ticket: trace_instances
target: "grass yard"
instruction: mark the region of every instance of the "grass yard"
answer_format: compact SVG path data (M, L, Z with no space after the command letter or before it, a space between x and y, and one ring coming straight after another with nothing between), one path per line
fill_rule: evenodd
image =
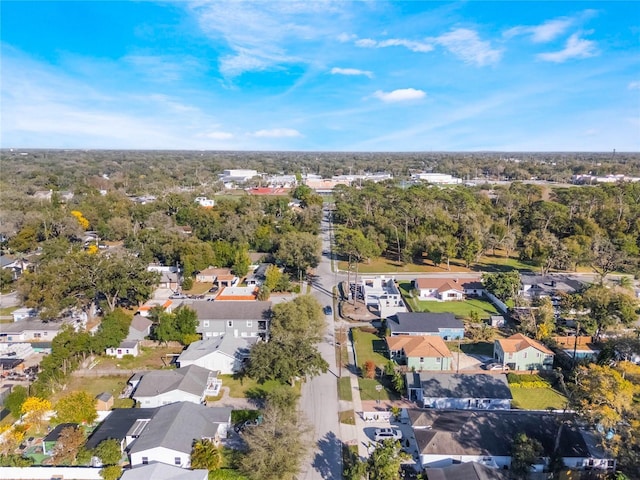
M410 293L412 288L411 282L399 282L399 288L404 298L409 304L414 312L428 312L437 313L450 312L461 318L469 318L473 311L477 312L480 318L488 318L492 315L500 314L495 306L490 302L480 299L468 299L461 301L450 301L446 302L432 301L423 301L410 297Z
M338 390L339 400L352 401L352 393L350 377L342 377L337 380L338 382Z
M567 403L567 398L550 387L546 388L510 388L513 398L513 408L529 410L541 410L552 409L556 410L563 409Z
M7 316L11 315L14 311L18 309L18 306L12 306L10 307L4 307L0 308L0 316ZM9 321L13 322L13 318Z
M201 295L206 293L213 287L213 283L209 282L198 282L194 281L191 289L182 291L184 294L193 295Z
M354 342L357 359L357 366L362 369L368 360L372 360L376 365L384 367L388 363L389 359L386 355L386 345L385 341L376 335L356 328L352 330L352 334Z
M171 362L171 358L165 355L178 354L182 351L182 347L141 347L141 353L136 357L128 357L120 359L113 357L102 356L96 368L119 368L125 370L152 369L158 369L166 367Z
M397 394L386 385L375 379L359 378L360 396L363 401L377 400L380 399L381 401L390 400L396 400L400 398ZM376 389L376 385L383 385L384 388L379 392Z
M114 398L114 408L130 408L133 404L133 400L128 398L120 399L118 397L123 390L130 375L121 376L85 377L71 376L65 390L54 394L50 400L54 405L62 397L74 391L85 391L94 397L103 392L108 392L112 394Z
M492 357L493 355L494 344L489 342L461 343L459 348L457 340L453 342L446 342L447 346L451 352L456 352L460 351L468 355L483 355Z
M222 381L223 387L229 387L229 396L236 398L255 398L263 396L266 393L274 390L284 385L277 381L271 380L261 384L254 380L248 377L239 377L232 375L220 375L219 377ZM300 392L301 388L300 382L298 382L295 387L296 391Z
M355 420L355 414L354 410L345 410L347 411L343 411L339 412L339 422L344 424L355 425L356 421Z

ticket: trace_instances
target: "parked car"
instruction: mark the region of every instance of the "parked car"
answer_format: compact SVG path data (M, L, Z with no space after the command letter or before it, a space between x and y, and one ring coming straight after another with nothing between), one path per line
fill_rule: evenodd
M375 431L374 438L377 443L384 440L398 440L402 439L402 433L399 429L387 428L377 428Z
M328 305L323 308L323 310L325 315L331 315L332 313L332 307L329 305Z
M175 293L171 295L170 294L169 299L186 299L189 297L185 294Z
M509 367L500 363L497 363L493 362L491 363L486 364L482 367L486 370L493 371L508 371Z

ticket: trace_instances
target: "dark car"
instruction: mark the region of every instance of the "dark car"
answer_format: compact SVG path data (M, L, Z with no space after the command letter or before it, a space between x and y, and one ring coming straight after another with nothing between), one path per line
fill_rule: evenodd
M331 315L333 313L332 308L332 307L328 305L323 308L324 315Z

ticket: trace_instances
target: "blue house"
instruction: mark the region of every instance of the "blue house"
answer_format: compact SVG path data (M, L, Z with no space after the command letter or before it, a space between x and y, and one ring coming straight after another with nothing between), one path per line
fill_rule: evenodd
M405 335L434 335L439 336L446 341L460 339L464 338L464 325L462 321L457 319L453 313L408 312L400 312L387 320L387 325L390 331L390 336Z

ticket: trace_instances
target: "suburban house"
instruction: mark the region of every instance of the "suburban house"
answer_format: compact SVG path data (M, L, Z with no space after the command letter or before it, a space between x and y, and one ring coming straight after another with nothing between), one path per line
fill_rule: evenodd
M0 255L0 268L10 271L13 280L17 280L22 274L26 270L31 266L30 262L23 258L16 258L5 255Z
M261 286L264 282L266 278L266 274L267 268L272 265L268 263L260 263L255 270L246 276L245 283L250 286Z
M18 343L36 341L51 341L57 335L63 324L60 322L45 322L37 318L30 317L22 320L2 325L0 332L0 342L4 342L8 343L13 342Z
M512 370L551 370L553 367L554 353L540 342L530 338L520 333L517 333L505 339L498 339L494 341L494 359L498 362L509 367Z
M95 397L96 401L96 411L109 411L113 408L114 402L114 398L112 394L108 392L102 392Z
M418 291L418 298L421 300L447 301L463 300L467 296L482 296L484 293L484 287L479 276L476 278L463 279L437 278L418 278L413 281L413 288Z
M357 286L358 296L363 298L365 305L375 307L378 311L380 318L386 318L399 312L406 312L407 308L400 292L393 278L387 278L382 276L371 278L362 278Z
M207 396L214 396L218 394L222 382L217 377L217 373L196 365L191 365L182 368L167 370L159 370L144 372L140 380L135 387L132 397L135 401L140 403L141 407L147 408L160 406L178 402L189 402L199 404L204 402Z
M185 367L191 365L197 365L206 369L220 372L220 374L232 374L241 372L249 356L251 347L258 341L258 337L236 337L229 335L209 338L191 343L178 357L177 362L180 367Z
M160 407L128 450L132 466L149 464L154 461L189 469L191 452L194 440L210 439L217 444L226 437L231 421L231 407L208 407L187 402L179 402L173 404Z
M552 338L556 343L558 347L565 355L574 360L585 360L595 361L600 353L600 349L594 345L594 339L590 336L556 336Z
M518 294L526 298L554 297L558 292L566 293L574 293L583 289L587 284L579 277L567 275L546 275L522 274L520 278L520 290Z
M559 432L558 451L567 467L573 469L597 469L604 470L615 469L615 460L605 455L592 433L579 429L574 417L541 411L507 410L442 410L434 409L420 410L410 409L408 414L415 438L419 455L419 462L422 468L434 467L439 468L447 467L457 463L475 462L495 468L505 469L510 467L514 437L522 433L537 440L542 444L544 451L543 455L533 467L537 471L541 471L548 462L556 446L556 438ZM561 430L559 426L564 422Z
M75 423L63 423L59 424L46 435L42 440L42 447L44 455L52 455L54 451L56 445L62 432L66 428L77 428L79 424Z
M220 291L216 297L216 301L255 301L257 297L259 289L256 285L249 286L245 286L223 287Z
M109 439L115 439L119 441L122 451L128 453L132 466L151 464L157 462L188 468L190 464L190 455L194 440L210 439L217 443L226 438L231 420L231 408L223 407L209 407L188 402L179 402L155 408L134 408L114 409L94 431L87 441L85 448L93 449L103 441Z
M139 353L139 340L124 340L116 347L111 347L106 349L105 354L108 356L112 356L120 359L127 355L137 357Z
M143 305L139 307L137 313L136 311L136 316L148 317L151 313L152 309L156 307L162 307L167 313L171 313L173 309L173 303L171 299L163 300L152 300L154 299L148 301Z
M413 369L417 371L430 370L449 370L452 368L453 356L443 340L437 336L433 336L423 335L419 336L413 335L401 335L397 336L386 337L386 341L390 356L390 358L400 364L406 364L408 369Z
M434 335L439 336L444 340L451 340L462 339L464 336L464 325L462 321L457 319L453 313L408 312L400 312L387 320L387 326L390 330L391 336L404 335Z
M125 470L119 480L207 480L209 472L205 469L200 469L188 470L172 465L156 462L140 465Z
M150 335L153 322L148 318L138 314L134 316L130 325L128 334L125 340L143 340Z
M409 399L416 402L422 408L455 409L511 409L512 395L505 375L441 373L421 372L408 372L406 376L407 394Z
M227 286L231 287L237 285L239 278L232 274L231 269L227 268L220 268L210 267L201 271L196 274L196 281L204 283L212 283L220 287Z
M18 308L11 313L14 322L26 319L32 318L36 318L37 312L35 309L27 307Z
M204 339L221 336L244 337L257 337L266 338L268 332L271 313L271 302L267 301L186 301L182 303L196 312L199 323L197 330Z
M476 462L466 462L468 463L454 464L445 468L428 468L427 471L428 480L510 480L507 472L486 466Z
M177 266L168 266L152 264L147 267L148 271L156 272L160 274L159 285L157 285L161 288L170 289L174 291L177 290L180 285L180 272Z

